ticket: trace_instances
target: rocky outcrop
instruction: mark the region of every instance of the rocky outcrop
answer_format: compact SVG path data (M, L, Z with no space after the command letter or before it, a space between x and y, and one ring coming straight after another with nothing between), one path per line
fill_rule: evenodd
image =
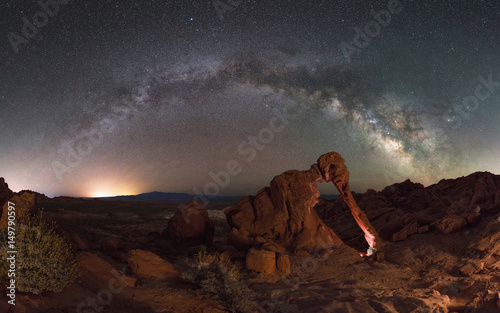
M312 165L310 169L305 171L291 170L274 177L269 186L262 189L254 196L247 196L236 205L225 210L227 221L232 228L228 236L229 243L241 249L254 248L284 254L289 251L293 253L303 250L311 252L318 247L327 248L343 245L342 240L328 227L321 220L314 209L320 195L317 185L318 182L333 182L346 202L361 229L365 232L367 240L371 247L376 249L379 242L378 236L365 215L356 204L349 187L349 174L342 158L338 153L332 152L320 157L316 164Z
M14 193L9 189L8 185L3 177L0 177L0 207L4 207L3 206L7 201L13 197Z
M415 294L400 292L401 295L397 295L366 300L357 300L346 302L333 299L320 310L318 312L322 313L333 312L375 313L380 312L393 313L410 312L414 313L427 312L437 312L448 313L448 307L450 303L448 296L442 295L437 292L433 293L426 290L416 290Z
M14 193L9 189L8 185L3 177L0 177L0 206L2 209L0 217L0 221L4 221L3 220L7 221L8 207L8 202L14 195ZM2 229L6 227L4 226L3 225Z
M35 194L25 192L19 195L14 194L8 201L3 204L2 213L0 220L0 229L4 229L8 226L8 222L9 202L14 203L15 213L15 219L18 221L28 214L34 214L36 211L36 201Z
M468 247L468 252L474 251L473 255L477 255L486 266L491 268L492 270L496 270L500 269L500 216L498 220L490 221L483 230L480 234L479 240L470 243Z
M457 231L461 230L463 228L467 225L467 219L464 218L456 215L452 215L444 218L432 224L433 226L443 234L448 234Z
M197 201L191 201L178 210L169 221L166 229L162 232L162 236L172 241L176 247L189 247L203 245L212 246L215 232L215 227L213 222L210 218L206 209L203 204Z
M445 234L458 231L468 226L477 224L482 216L493 215L500 211L500 176L485 172L477 172L465 177L454 179L442 180L436 184L426 187L418 183L414 183L409 180L386 187L381 191L369 190L363 194L355 194L354 199L367 215L372 224L382 239L397 241L404 240L412 235L435 230ZM348 244L361 247L364 234L355 227L345 212L346 204L341 199L332 201L321 201L316 207L319 216L329 227L334 227L337 233Z

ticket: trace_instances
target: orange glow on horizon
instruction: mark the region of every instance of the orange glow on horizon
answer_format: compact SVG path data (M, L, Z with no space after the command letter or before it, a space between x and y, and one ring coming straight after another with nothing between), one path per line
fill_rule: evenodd
M96 183L92 183L88 184L85 192L84 193L86 197L98 198L101 197L111 197L125 195L134 195L138 194L136 188L129 186L125 183L118 183L113 180L109 181L103 180Z
M90 197L94 198L107 197L111 197L116 196L116 195L109 192L101 191L96 191L91 194Z
M134 195L138 194L130 189L122 188L116 187L118 188L102 189L97 189L93 191L88 192L88 197L98 198L101 197L112 197L126 195Z

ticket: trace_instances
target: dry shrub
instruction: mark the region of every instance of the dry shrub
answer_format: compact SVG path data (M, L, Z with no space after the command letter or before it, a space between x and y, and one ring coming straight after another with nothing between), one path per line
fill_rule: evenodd
M15 277L8 277L9 264L6 260L8 256L7 252L11 250L8 245L9 237L12 233L9 234L6 229L0 237L4 239L0 247L0 281L7 281L14 278L16 282L16 289L23 292L27 292L35 294L40 294L44 292L54 292L58 293L64 290L65 287L74 282L78 275L78 264L69 246L60 235L56 234L54 230L54 226L42 220L39 215L23 217L23 220L17 221L14 227L16 258L15 267Z
M255 306L254 300L255 296L254 292L247 287L244 283L240 281L239 269L226 257L217 253L211 254L201 249L194 257L194 262L190 262L190 268L186 271L182 273L181 277L190 282L197 284L200 288L199 292L214 300L224 303L231 312L240 313L254 312Z

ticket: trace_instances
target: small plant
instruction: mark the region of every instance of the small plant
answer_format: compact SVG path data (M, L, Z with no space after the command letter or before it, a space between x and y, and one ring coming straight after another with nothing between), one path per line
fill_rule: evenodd
M181 277L190 282L197 284L200 288L200 292L214 300L224 303L231 312L236 313L241 313L254 312L255 304L253 300L255 296L254 292L247 287L239 278L239 271L237 267L231 263L229 259L216 253L210 254L203 250L194 255L194 263L190 263L190 269L182 273Z
M219 263L227 268L228 271L231 276L237 279L240 278L239 274L239 270L237 266L231 263L230 259L225 255L220 255L219 253L209 254L206 250L202 249L194 257L195 263L198 264L208 265L212 263Z
M40 294L43 292L61 292L78 277L78 264L68 245L61 236L55 233L53 225L49 224L41 219L39 215L26 216L21 220L17 221L15 228L16 268L15 275L16 287L19 291ZM4 230L3 235L3 243L0 247L0 256L1 260L0 269L0 281L4 281L8 279L8 274L7 251L13 250L7 247L7 234Z

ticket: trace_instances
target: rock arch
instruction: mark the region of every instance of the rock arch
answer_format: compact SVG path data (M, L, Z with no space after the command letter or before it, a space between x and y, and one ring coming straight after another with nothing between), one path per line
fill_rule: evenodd
M365 214L356 203L351 193L349 183L349 173L342 157L337 152L330 152L319 157L317 163L311 165L310 169L305 171L293 170L287 171L273 178L269 186L262 189L254 196L248 196L244 198L237 204L225 210L227 221L232 228L228 236L228 242L238 248L245 249L252 247L283 253L304 250L311 252L319 246L325 248L339 246L343 244L342 240L319 218L314 208L320 195L316 182L332 182L339 191L341 196L349 207L356 221L365 234L365 238L371 248L375 251L380 248L381 240Z

